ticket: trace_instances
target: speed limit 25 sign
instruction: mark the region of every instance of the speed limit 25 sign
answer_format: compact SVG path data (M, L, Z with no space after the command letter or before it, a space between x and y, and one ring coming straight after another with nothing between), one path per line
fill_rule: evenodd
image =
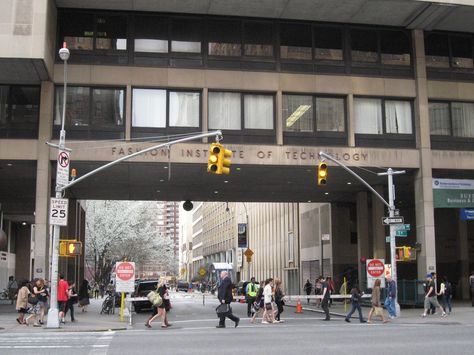
M49 220L51 225L67 226L68 203L68 199L51 198L50 203L50 216Z

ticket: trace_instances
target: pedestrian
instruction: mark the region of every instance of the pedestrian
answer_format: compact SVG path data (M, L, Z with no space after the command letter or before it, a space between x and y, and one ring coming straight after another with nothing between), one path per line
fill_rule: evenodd
M452 298L452 285L449 281L447 277L448 276L443 276L442 282L440 286L440 291L439 295L443 296L442 297L443 308L444 310L447 314L451 314L452 310L452 306L451 302Z
M156 307L153 307L153 312L152 314L145 324L147 327L151 328L151 324L156 318L161 317L161 327L164 328L171 326L171 325L168 321L167 317L167 313L171 308L168 285L167 287L165 281L161 281L157 286L157 292L160 296L163 302Z
M474 271L471 271L471 275L469 277L469 286L471 301L472 307L474 307Z
M221 282L218 288L218 299L221 304L225 304L229 305L229 312L223 315L219 315L220 320L219 321L219 325L216 326L216 328L225 328L225 318L227 317L233 321L234 321L235 327L239 326L240 319L232 314L232 309L230 308L230 304L233 300L232 289L232 282L229 276L227 271L222 271L220 275Z
M11 304L13 304L13 302L17 294L18 290L18 284L14 276L9 276L9 280L7 285L8 295L9 299L11 300Z
M424 306L424 312L422 315L423 318L426 317L431 305L433 305L441 310L443 318L447 315L443 309L440 305L437 298L436 286L433 279L433 275L431 274L427 274L426 279L427 277L428 285L428 289L425 295Z
M99 288L97 282L95 282L93 288L93 295L94 299L98 299L99 297Z
M275 281L274 297L277 310L276 308L275 322L284 322L284 320L281 320L281 314L284 310L284 294L282 288L282 283L280 279L276 278Z
M325 313L325 317L324 321L330 321L329 306L330 293L328 285L325 278L322 275L320 278L322 290L322 297L321 306Z
M392 279L391 274L387 274L386 277L386 283L387 295L384 304L389 314L389 318L392 319L396 318L397 315L395 302L397 293L397 287L395 281Z
M310 281L308 278L304 286L304 290L307 295L308 296L311 294L311 293L313 286ZM309 297L307 298L307 302L308 304L310 303L310 299Z
M87 312L87 308L90 303L89 294L90 289L89 282L85 279L84 279L79 289L78 297L79 301L79 306L82 310L82 312Z
M323 277L321 276L319 276L315 281L315 285L314 292L316 296L321 296L322 294L322 283L321 281ZM319 297L317 297L315 301L317 307L319 308L321 305L321 298Z
M38 323L42 325L44 324L44 317L48 302L48 295L49 297L48 291L45 286L44 281L42 278L38 278L40 279L37 279L34 287L33 288L33 294L35 294L38 299L39 317Z
M330 294L330 295L334 294L335 290L334 280L333 282L332 277L328 276L327 279L328 287ZM329 305L331 306L333 301L331 297L329 300Z
M38 315L40 314L40 310L38 298L34 292L33 293L33 289L32 285L36 285L36 280L32 280L31 282L26 285L29 291L28 298L27 297L28 303L28 308L27 312L28 316L25 319L25 323L28 327L30 324L29 320L33 318L34 320L33 326L36 327L41 327L41 326L38 322Z
M26 324L25 319L25 314L27 314L28 310L28 297L30 293L30 292L27 286L27 282L28 281L24 280L19 283L19 288L17 296L16 305L16 309L19 315L16 319L16 321L20 324Z
M351 308L350 312L346 315L345 320L346 322L350 322L350 319L353 313L357 310L359 314L359 319L360 323L364 323L366 322L363 317L361 308L362 294L361 290L359 289L358 285L354 285L350 292L351 296Z
M387 323L388 321L384 318L383 308L381 304L380 296L381 290L380 292L381 279L376 279L374 283L374 285L372 289L372 295L371 299L372 307L368 315L367 323L372 323L371 318L372 320L372 315L379 316L381 317L383 323Z
M252 306L255 302L258 289L258 287L255 282L255 278L253 277L252 277L250 282L246 285L245 293L247 305L247 313L248 317L252 317L251 310Z
M60 279L58 284L57 293L57 297L60 323L66 324L65 323L65 314L67 310L67 302L69 298L69 294L68 291L69 287L68 282L64 279L64 275L60 273Z
M71 281L68 290L68 296L69 296L65 313L65 315L69 309L70 312L71 322L75 322L75 315L74 304L78 303L78 295L76 289L75 284L76 283Z
M274 318L273 297L273 280L274 279L270 278L265 281L265 286L263 291L264 303L264 309L262 317L262 324L270 324L275 322Z
M260 287L258 289L256 299L253 305L253 314L251 319L251 323L255 323L255 320L257 316L260 311L263 315L264 309L264 300L263 293L264 289L265 281L261 281L260 283Z

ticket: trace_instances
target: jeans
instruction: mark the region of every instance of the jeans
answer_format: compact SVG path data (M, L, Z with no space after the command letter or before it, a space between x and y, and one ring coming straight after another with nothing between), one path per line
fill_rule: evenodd
M351 311L347 314L346 319L347 320L349 320L356 309L357 310L359 314L359 318L360 322L362 322L364 321L360 304L357 302L352 302L351 307L352 305Z
M252 314L251 310L253 302L254 303L256 299L255 297L248 297L247 300L247 314L249 318Z
M445 312L449 311L450 314L452 310L452 306L451 302L452 296L450 295L443 295L443 302L444 310Z
M321 303L321 307L324 311L325 313L327 321L328 320L330 319L329 306L328 308L329 300L330 299L324 298Z
M394 317L396 317L396 309L395 302L394 298L390 297L387 297L384 303L385 306L389 314L389 316Z

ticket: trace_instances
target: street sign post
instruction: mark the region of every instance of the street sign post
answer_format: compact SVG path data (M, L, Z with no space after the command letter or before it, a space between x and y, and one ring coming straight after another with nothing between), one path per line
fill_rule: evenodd
M396 216L391 216L387 217L382 217L382 221L383 225L391 225L404 224L404 217L400 216L394 217Z
M68 199L56 198L51 198L50 203L50 225L63 226L67 226L68 208Z
M329 241L330 239L330 234L322 234L321 236L321 240L324 241Z

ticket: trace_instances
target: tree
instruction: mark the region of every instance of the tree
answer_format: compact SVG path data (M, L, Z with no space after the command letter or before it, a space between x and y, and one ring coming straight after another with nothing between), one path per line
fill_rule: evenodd
M158 233L156 217L157 203L140 201L135 202L127 201L86 201L85 205L86 217L86 236L85 249L87 266L94 270L93 275L94 281L100 285L109 285L111 273L116 262L124 260L133 261L138 265L148 262L156 261L164 270L175 273L177 269L177 263L174 258L172 243L170 239Z

